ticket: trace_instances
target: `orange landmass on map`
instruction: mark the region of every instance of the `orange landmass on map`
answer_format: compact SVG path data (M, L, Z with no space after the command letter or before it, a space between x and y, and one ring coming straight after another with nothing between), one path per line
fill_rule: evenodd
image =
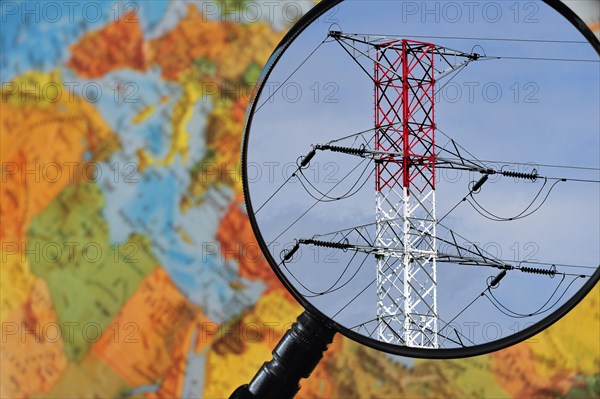
M189 324L188 328L181 330L174 341L170 356L172 363L163 376L159 389L154 393L149 393L145 396L149 399L172 398L181 397L183 394L183 388L186 375L186 370L188 353L193 349L193 334L197 329L196 324ZM199 324L201 320L197 320Z
M528 344L523 343L505 349L492 354L495 366L493 371L497 382L501 386L514 398L534 397L542 399L549 398L564 397L570 390L573 386L574 380L574 372L558 369L552 377L548 378L541 376L536 369L536 361L532 351Z
M494 375L498 384L515 397L525 397L546 398L565 397L570 390L577 387L578 381L575 377L579 375L595 376L600 366L600 342L597 338L600 334L600 323L598 322L600 314L600 289L596 287L568 314L552 326L526 341L490 355L494 361Z
M67 361L64 353L63 344L64 337L58 324L47 285L42 279L36 279L32 286L28 299L18 308L13 311L2 324L2 341L0 345L0 351L2 355L2 367L0 367L0 397L7 398L24 398L41 393L48 393L60 377L67 366Z
M10 82L3 85L1 93L0 132L0 159L1 165L0 204L0 236L2 257L7 261L0 270L0 294L2 298L0 310L2 318L23 301L23 292L29 292L33 280L24 252L36 248L26 248L25 235L33 218L47 207L65 187L94 177L95 167L89 167L83 156L85 151L89 151L93 161L103 161L119 145L118 140L97 109L80 97L69 92L64 86L59 71L45 72L32 71L16 77Z
M83 160L84 151L89 150L94 161L102 161L118 144L117 139L97 109L80 97L68 94L58 72L42 73L33 72L17 78L2 89L2 111L0 115L0 135L2 142L0 149L0 158L2 162L2 181L0 196L2 203L0 214L3 221L0 231L0 240L22 243L25 238L25 233L32 218L47 206L64 187L94 177L95 168L85 169L86 164ZM56 100L43 97L49 92L42 87L52 84L62 89L62 95Z
M240 28L228 31L228 40L226 46L226 50L228 54L234 54L234 56L226 56L218 60L218 76L223 79L236 80L240 78L249 66L253 65L263 66L267 61L273 51L283 36L283 32L274 31L272 27L266 23L252 23L243 25L235 25Z
M72 56L66 65L71 68L80 76L86 78L97 78L117 69L130 68L141 71L146 70L147 64L148 52L136 14L132 11L124 15L114 22L98 30L86 33L81 39L70 48Z
M246 278L253 280L259 280L265 283L267 287L266 292L273 290L280 290L284 292L287 299L295 302L287 291L283 287L262 254L254 235L248 217L241 207L244 206L239 202L234 201L230 204L226 213L220 222L216 237L220 245L221 252L223 257L228 260L233 259L238 263L240 276Z
M238 24L230 22L210 21L193 5L188 5L188 15L181 19L175 28L164 35L150 41L150 47L154 56L153 61L161 66L163 78L174 81L179 81L181 74L192 66L192 61L203 58L213 60L224 59L225 45L231 32L241 29Z
M217 67L215 72L218 82L224 79L233 80L240 79L247 68L253 64L264 65L271 53L285 32L275 32L268 23L262 22L243 24L238 24L228 21L214 21L209 19L193 5L188 5L188 15L181 19L176 27L164 35L155 39L150 42L154 62L160 65L165 79L179 81L183 73L193 67L193 61L203 59L215 63Z
M164 382L166 390L176 390L184 373L185 356L191 346L190 331L196 325L207 320L198 309L193 306L174 284L164 269L156 268L141 284L137 291L122 308L107 328L106 332L92 348L92 351L111 365L132 386L151 384L165 377L170 377Z

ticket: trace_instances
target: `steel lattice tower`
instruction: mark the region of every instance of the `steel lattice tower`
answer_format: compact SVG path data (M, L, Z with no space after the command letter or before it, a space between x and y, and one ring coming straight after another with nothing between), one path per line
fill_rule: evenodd
M300 239L282 257L282 262L289 261L300 245L312 245L360 251L375 255L377 262L377 328L377 339L383 342L421 348L438 348L438 319L436 262L439 256L437 249L435 202L435 164L456 164L452 160L436 158L435 143L434 97L436 80L459 70L480 57L476 52L471 54L420 41L330 31L329 34L374 82L375 134L358 148L339 146L332 143L342 140L336 140L324 145L318 144L303 158L300 167L306 166L318 151L331 151L373 159L375 163L376 202L375 211L375 238L372 243L363 225L319 236L332 236L330 241L318 239ZM363 63L366 59L374 64L372 73ZM351 243L348 237L355 232L357 242ZM445 254L443 260L457 257ZM340 242L337 234L345 232Z
M438 327L436 265L435 172L436 156L434 142L434 57L436 48L433 44L406 40L390 43L377 44L374 66L375 114L375 149L383 153L376 166L376 245L381 249L377 257L377 297L378 338L383 342L404 344L411 347L436 348ZM384 154L386 152L401 153L402 157Z
M483 253L475 244L473 250L459 246L453 231L442 225L451 235L451 240L437 237L435 190L436 168L453 168L480 172L483 176L471 185L469 194L476 193L492 174L535 181L540 177L537 172L521 173L492 169L478 161L463 159L456 143L448 137L454 149L440 148L441 157L436 155L435 88L441 79L459 71L471 62L481 59L494 59L475 53L468 53L425 42L376 35L350 34L331 30L329 34L370 78L374 84L374 127L324 144L315 144L312 149L301 161L297 168L305 168L318 151L330 151L370 159L375 162L375 222L299 239L290 249L281 253L282 264L289 261L302 244L355 251L375 255L377 264L376 293L377 297L376 318L355 326L357 333L363 327L370 338L376 333L378 340L389 344L428 349L438 348L439 320L437 301L437 283L436 262L444 262L494 267L503 270L488 283L488 288L496 286L509 270L517 269L527 273L554 275L557 271L510 265ZM447 252L438 252L437 240L454 248ZM351 147L336 144L354 137ZM365 325L376 321L376 328L370 331ZM369 232L369 226L375 226L375 239ZM341 309L344 310L364 289ZM371 61L375 67L369 72ZM364 136L373 130L374 135ZM356 147L357 140L363 141Z

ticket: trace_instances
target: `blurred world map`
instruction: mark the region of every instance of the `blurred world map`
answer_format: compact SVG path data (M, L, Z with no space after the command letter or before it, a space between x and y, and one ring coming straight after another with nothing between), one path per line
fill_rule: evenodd
M259 253L243 204L239 154L246 108L264 63L290 26L313 4L309 2L155 1L31 2L2 1L1 6L1 207L1 398L108 398L226 398L239 385L249 381L302 309L286 292ZM309 380L302 382L301 398L592 398L600 396L600 304L598 287L572 313L545 332L521 344L489 355L449 361L410 360L384 355L338 336Z

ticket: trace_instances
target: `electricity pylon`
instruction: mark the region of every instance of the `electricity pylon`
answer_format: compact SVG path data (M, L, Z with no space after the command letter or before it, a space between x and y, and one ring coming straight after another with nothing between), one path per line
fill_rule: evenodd
M374 145L357 149L332 145L316 145L298 167L305 167L319 149L372 158L375 162L375 240L361 245L301 238L281 261L288 262L301 244L362 251L374 254L377 260L377 307L377 339L383 342L421 348L438 348L438 322L436 260L438 256L436 231L435 194L435 166L449 161L436 158L434 106L435 86L439 79L479 58L478 54L469 54L424 42L378 36L356 35L333 31L329 33L369 76L374 84ZM365 66L363 60L374 63L372 73Z
M436 73L443 76L466 64L478 56L448 49L434 44L404 39L400 40L382 37L369 37L330 32L330 36L337 40L362 68L357 56L370 58L374 66L372 79L374 84L375 134L374 151L380 155L376 160L375 183L376 191L375 200L377 279L377 333L379 341L423 348L438 348L437 278L436 273L437 244L436 240L435 169L436 162L434 117ZM442 69L435 70L436 58L440 61Z
M378 339L387 343L401 341L409 347L437 348L438 313L437 308L435 192L434 97L434 56L435 48L433 44L403 40L398 42L375 45L374 79L375 105L375 150L384 153L376 162L376 204L375 208L376 226L376 246L381 249L377 257L377 297ZM401 152L402 156L385 155L385 152Z
M545 180L595 182L595 181L540 176L536 169L529 173L493 169L479 161L465 158L454 140L450 139L453 148L440 147L435 140L435 96L441 80L477 59L498 59L473 53L466 53L425 42L381 36L358 35L332 31L328 33L372 80L374 93L374 128L320 144L314 144L311 150L300 162L296 171L301 173L318 151L330 151L370 159L375 162L375 222L297 239L293 247L281 253L282 264L290 261L302 244L373 254L377 260L376 283L376 319L355 325L356 333L364 328L369 338L376 334L378 340L389 344L428 349L440 347L439 337L464 346L457 331L458 342L440 334L448 325L439 330L436 266L438 262L496 268L501 273L487 281L487 290L495 288L509 271L518 270L525 273L553 276L560 273L554 265L549 268L538 268L508 263L491 255L474 244L469 249L458 244L455 233L440 222L463 201L477 193L492 174L533 181L541 178ZM482 178L472 182L467 196L440 219L436 218L436 171L439 167L482 173ZM315 200L342 200L353 195L364 186L364 181L355 192L332 197L315 189L321 196ZM450 234L446 239L437 235L438 226ZM339 287L313 294L318 296L339 290L345 283ZM351 147L337 145L347 139L354 139ZM376 321L376 329L369 330L366 325ZM444 252L437 249L438 242L447 247ZM536 211L523 215L532 205L515 218L525 217ZM376 229L374 239L369 232L370 228ZM494 216L494 220L516 220ZM356 295L336 315L354 301ZM367 132L375 132L372 136L366 137ZM362 144L354 146L359 138ZM576 278L590 277L582 274Z

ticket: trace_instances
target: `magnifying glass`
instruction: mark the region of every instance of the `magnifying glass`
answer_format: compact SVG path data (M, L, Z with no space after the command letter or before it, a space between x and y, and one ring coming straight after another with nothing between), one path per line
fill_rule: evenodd
M297 380L307 377L335 332L375 349L397 355L422 358L455 358L479 355L511 346L545 329L566 314L594 287L600 277L599 260L600 108L600 41L570 9L557 0L521 3L495 2L474 3L390 1L325 1L317 5L294 26L274 52L260 78L256 93L248 109L242 155L244 194L251 225L264 254L276 275L306 311L274 351L274 357L236 397L292 397L298 390ZM266 176L255 172L268 165L274 172Z

